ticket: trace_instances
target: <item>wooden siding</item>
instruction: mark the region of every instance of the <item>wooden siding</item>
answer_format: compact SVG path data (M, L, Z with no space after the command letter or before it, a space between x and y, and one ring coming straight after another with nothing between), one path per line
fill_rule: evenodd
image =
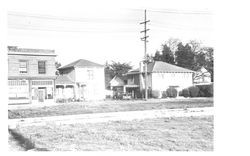
M8 55L8 76L12 77L14 76L27 77L28 76L39 77L43 78L41 77L55 76L55 70L56 72L55 63L55 56L36 56L18 55ZM26 60L28 63L28 72L26 73L20 73L19 70L19 60ZM46 61L46 73L44 74L39 74L38 71L38 61Z

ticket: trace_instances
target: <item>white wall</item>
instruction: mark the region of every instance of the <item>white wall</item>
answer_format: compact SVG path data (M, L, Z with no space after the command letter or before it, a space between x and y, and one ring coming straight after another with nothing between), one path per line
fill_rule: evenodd
M84 89L84 98L87 100L101 100L105 98L105 81L104 72L104 68L100 67L98 68L75 68L75 76L76 82L78 82L86 84L85 88ZM88 69L93 71L93 79L89 79Z
M185 88L193 85L193 82L192 73L152 73L152 90L155 90L166 91L166 89L170 86L179 86L178 90L179 89Z

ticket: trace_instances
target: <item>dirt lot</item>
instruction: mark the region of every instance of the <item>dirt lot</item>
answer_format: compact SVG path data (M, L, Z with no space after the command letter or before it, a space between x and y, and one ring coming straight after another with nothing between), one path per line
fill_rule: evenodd
M10 109L8 115L9 119L19 118L42 117L48 116L69 115L83 114L96 113L114 112L125 111L138 111L143 110L166 109L184 108L207 107L213 107L213 98L189 99L177 99L161 100L157 100L141 101L143 100L137 101L115 101L93 102L71 103L48 106L38 107L31 108L33 107L22 109Z
M142 120L124 121L119 121L103 123L94 123L62 125L57 125L52 122L45 126L32 126L18 127L17 131L25 137L30 138L37 148L55 151L104 151L108 150L121 151L213 151L213 116L204 116L202 117L189 117L167 118L162 118Z

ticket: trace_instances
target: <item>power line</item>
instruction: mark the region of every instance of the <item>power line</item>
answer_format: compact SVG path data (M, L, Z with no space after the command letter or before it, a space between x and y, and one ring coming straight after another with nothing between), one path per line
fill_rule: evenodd
M115 19L109 18L83 18L69 17L57 16L49 15L39 14L35 14L20 12L10 12L7 14L11 16L24 17L28 17L42 19L52 20L63 21L81 22L86 23L92 22L93 23L125 23L126 21L126 24L131 23L139 22L139 19L131 18L130 19L126 18L113 18Z
M158 13L167 14L175 14L190 15L214 15L211 12L207 11L194 11L196 10L191 11L183 10L167 9L147 9L148 12ZM144 9L128 9L126 10L137 11L141 11Z
M165 11L153 10L149 10L149 12L158 13L172 14L176 14L189 15L212 15L212 13L206 12L185 12L171 11Z
M28 25L10 25L8 26L12 29L16 29L31 30L49 31L62 32L73 32L78 33L76 32L83 33L133 33L138 31L136 30L119 30L105 29L107 30L101 29L103 30L98 29L88 30L90 29L86 30L88 29L83 30L69 29L62 29L60 26L59 28L57 27L48 28L47 26L47 28L43 27L32 26Z

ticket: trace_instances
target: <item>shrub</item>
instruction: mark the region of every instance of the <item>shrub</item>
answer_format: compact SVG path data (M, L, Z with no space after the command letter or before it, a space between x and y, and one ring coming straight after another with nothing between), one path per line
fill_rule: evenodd
M208 88L208 95L209 97L213 97L213 85L210 85Z
M190 96L189 92L190 91L186 88L182 90L182 95L185 97L189 97Z
M164 91L162 93L162 98L167 98L167 93L168 92Z
M190 96L191 97L198 97L199 93L199 88L195 86L192 86L188 88Z
M160 91L158 90L152 90L152 97L155 98L160 98Z
M136 99L137 98L145 98L145 89L141 89L143 90L139 90L135 92ZM148 98L151 98L152 96L152 90L150 89L148 89Z
M177 90L175 88L169 87L171 88L168 88L166 92L167 92L167 97L172 97L170 98L174 97L174 99L177 95Z
M199 95L197 96L202 97L213 97L213 84L209 84L211 85L197 85L196 87L200 88L199 89Z
M180 90L178 94L179 96L183 96L182 90Z

